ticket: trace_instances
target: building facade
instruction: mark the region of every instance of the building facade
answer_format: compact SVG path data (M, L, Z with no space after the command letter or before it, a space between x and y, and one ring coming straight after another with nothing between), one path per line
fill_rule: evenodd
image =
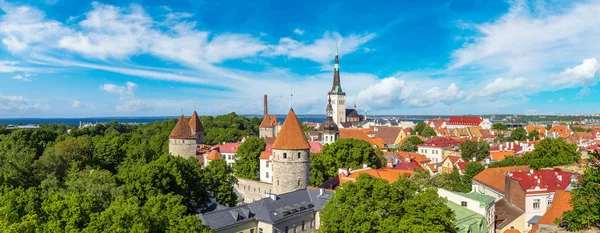
M264 108L263 119L260 125L259 126L259 137L262 138L272 138L276 137L279 129L277 120L276 115L269 115L268 110L268 98L266 94L265 93L263 102Z
M174 156L178 156L186 158L192 157L196 157L197 136L193 133L189 123L186 119L184 115L181 115L176 124L169 137L169 153Z

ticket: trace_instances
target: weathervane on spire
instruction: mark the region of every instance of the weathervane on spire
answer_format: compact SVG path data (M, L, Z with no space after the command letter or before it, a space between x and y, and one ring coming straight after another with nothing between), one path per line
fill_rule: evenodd
M338 54L338 43L336 39L336 57Z
M293 108L293 87L291 87L290 90L290 107Z

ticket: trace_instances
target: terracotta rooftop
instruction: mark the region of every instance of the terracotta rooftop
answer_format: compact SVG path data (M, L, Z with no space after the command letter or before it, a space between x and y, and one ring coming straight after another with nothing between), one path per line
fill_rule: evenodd
M462 158L459 156L448 156L443 160L448 160L446 159L450 160L450 161L453 165L457 163L457 161L458 161Z
M177 123L173 129L169 137L169 139L196 139L195 135L193 134L192 133L191 129L184 115L181 115Z
M526 131L529 133L535 130L536 130L540 133L540 137L541 136L545 135L547 131L546 127L542 126L538 126L528 125L529 126L525 126Z
M313 153L320 153L322 149L323 145L322 144L318 142L311 141L309 142L310 146L310 152Z
M234 154L237 153L238 148L241 146L241 143L237 142L233 142L231 143L227 143L218 146L220 152L223 153L230 153Z
M267 114L264 114L263 120L262 121L259 127L262 128L271 128L275 126L272 123L271 116Z
M419 145L420 146L432 147L439 148L450 147L454 146L458 146L461 142L458 140L448 138L438 137L434 137Z
M372 141L362 129L348 128L343 128L341 129L340 130L340 138L351 138L356 139L363 140L371 144L375 144Z
M524 190L526 194L539 193L549 193L554 192L557 190L564 190L570 185L571 181L571 177L574 173L561 171L563 170L559 168L557 168L550 170L539 170L533 171L533 175L529 171L517 172L510 172L510 178L519 182L520 186Z
M529 232L534 233L538 230L541 224L545 225L558 226L554 223L554 219L561 218L563 213L572 209L572 207L569 202L571 198L571 193L567 191L556 191L552 204L550 207Z
M198 112L194 111L190 119L189 125L193 132L204 132L204 130L202 122L197 114L197 113Z
M434 120L429 120L428 123L429 126L434 128L439 127L440 127L444 124L442 123L447 123L447 120L441 119L438 119Z
M304 132L301 126L293 109L290 109L284 122L273 144L272 149L294 149L292 150L310 149L311 148L309 143L305 136Z
M514 152L512 151L492 151L491 153L490 151L490 156L493 161L501 161L505 159L506 157L511 156L515 156Z
M485 169L475 176L473 179L474 180L495 190L503 194L504 194L505 190L505 182L503 181L505 172L510 172L529 171L529 166L514 166L495 168L489 168Z
M364 173L370 175L371 177L383 179L391 183L395 182L402 176L409 176L412 174L412 170L402 170L386 168L375 169L371 168L362 168L364 169L359 169L352 171L350 171L348 177L343 173L338 174L340 184L350 181L354 182L359 175Z
M396 139L402 130L402 128L398 127L377 126L373 128L374 134L375 132L375 137L381 138L384 140L385 144L394 144L396 140Z
M483 120L481 117L467 116L452 116L448 121L448 123L446 124L453 125L469 125L476 126L480 124Z
M457 166L459 170L464 170L467 164L471 163L469 162L459 162L458 161Z
M207 160L218 160L223 159L222 155L217 150L213 150L206 156Z

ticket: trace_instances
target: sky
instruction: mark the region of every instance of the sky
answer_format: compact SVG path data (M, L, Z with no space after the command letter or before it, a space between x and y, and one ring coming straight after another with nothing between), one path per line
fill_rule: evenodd
M269 95L269 113L284 114L292 107L299 114L324 114L328 92L331 88L336 47L340 57L341 85L346 94L348 108L355 104L360 113L411 115L423 114L442 115L487 114L581 114L598 112L598 74L600 54L600 1L447 0L424 3L420 1L268 1L264 0L192 1L118 1L50 0L0 1L0 118L27 117L168 116L198 111L200 115L214 115L235 112L239 114L261 114L263 94Z

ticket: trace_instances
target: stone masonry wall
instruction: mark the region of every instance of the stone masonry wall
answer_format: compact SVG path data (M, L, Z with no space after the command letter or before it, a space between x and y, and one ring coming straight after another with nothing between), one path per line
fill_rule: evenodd
M180 156L185 158L194 157L196 154L196 140L194 139L169 139L169 153L175 156Z
M276 128L261 128L263 127L259 128L259 137L261 138L270 137L268 138L275 137L274 130Z
M265 197L267 193L272 193L273 189L272 184L258 181L254 180L250 180L241 178L237 178L238 182L234 187L238 193L242 195L243 200L247 203L251 203L252 201L261 199Z
M310 172L309 174L310 165L309 158L310 154L309 150L287 150L273 149L273 190L275 194L281 194L293 191L299 189L304 189L310 184L309 182Z

